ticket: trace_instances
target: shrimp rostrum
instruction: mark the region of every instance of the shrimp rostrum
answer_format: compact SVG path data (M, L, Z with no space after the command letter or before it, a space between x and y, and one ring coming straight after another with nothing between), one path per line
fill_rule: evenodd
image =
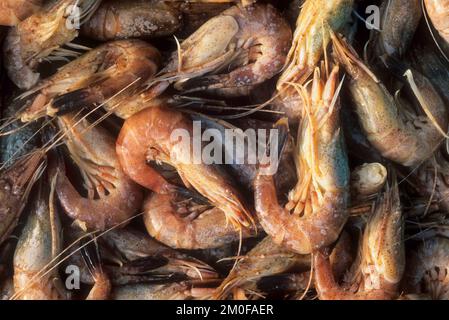
M349 184L350 176L348 161L339 120L338 79L339 68L335 65L327 80L317 67L314 73L312 88L308 90L301 86L297 86L304 98L305 104L298 134L295 158L298 180L297 185L289 192L287 204L283 207L279 205L273 178L259 170L254 183L256 211L261 224L266 232L271 235L276 243L284 245L300 254L306 254L336 241L348 217Z

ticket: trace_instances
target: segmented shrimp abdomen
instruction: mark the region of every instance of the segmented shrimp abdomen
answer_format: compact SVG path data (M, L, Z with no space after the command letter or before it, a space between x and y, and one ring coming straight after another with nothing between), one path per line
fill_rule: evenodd
M129 1L112 0L103 2L92 18L83 25L82 30L83 34L93 39L103 41L132 38L148 38L166 36L173 34L181 25L181 14L177 9L172 6L167 5L164 1L156 1L134 0Z

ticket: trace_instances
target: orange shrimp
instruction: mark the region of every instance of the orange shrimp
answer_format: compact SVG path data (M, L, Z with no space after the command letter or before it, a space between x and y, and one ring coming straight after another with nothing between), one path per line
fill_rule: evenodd
M226 174L216 165L202 164L193 164L193 150L185 150L181 144L171 138L172 133L178 129L185 130L193 140L193 127L192 120L181 112L160 107L151 107L141 111L126 120L118 137L116 147L118 158L125 173L133 180L146 188L159 193L168 193L173 186L156 171L147 165L147 161L157 161L167 163L175 168L187 187L192 187L209 200L211 204L222 210L226 215L227 220L237 226L242 225L248 227L253 220L239 192L230 177Z
M133 216L140 208L143 197L141 188L127 177L121 169L115 151L115 140L108 132L98 126L92 127L86 119L79 120L73 115L69 114L58 118L58 122L66 136L65 141L71 157L78 166L81 172L85 187L89 193L87 199L80 195L65 174L61 173L58 178L57 187L57 195L62 206L68 215L79 222L85 229L102 230L115 226Z

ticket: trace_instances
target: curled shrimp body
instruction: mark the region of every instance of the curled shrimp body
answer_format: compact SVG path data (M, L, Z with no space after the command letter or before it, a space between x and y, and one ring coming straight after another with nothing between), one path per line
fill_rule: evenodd
M5 66L11 80L21 89L31 89L38 81L41 75L36 70L40 63L46 59L56 59L66 55L73 55L73 51L60 49L60 47L71 42L77 36L78 32L77 27L70 22L70 15L77 14L73 12L78 4L80 11L80 18L84 19L99 6L101 0L59 0L21 22L15 27L10 30L5 40L4 47L4 54Z
M424 0L425 8L430 19L433 25L438 32L442 39L449 45L449 1L445 0Z
M161 79L175 79L170 81L176 81L175 88L192 91L205 90L229 96L244 95L256 85L271 78L279 72L283 66L291 39L291 30L287 23L276 9L270 5L255 4L246 7L238 6L231 7L207 22L188 38L181 43L179 51L174 53L168 65L163 71Z
M334 278L330 262L323 252L318 252L314 255L315 277L315 284L320 300L370 300L393 299L399 296L399 285L403 275L405 267L404 224L397 185L395 181L393 186L387 189L377 201L375 208L366 225L359 249L358 259L354 263L349 273L345 278L345 284L340 284Z
M94 39L102 41L130 38L144 38L165 36L173 34L182 24L181 18L181 12L167 2L158 0L137 0L125 1L113 0L103 2L93 16L82 26L82 33Z
M14 298L24 300L56 300L68 298L67 294L64 292L57 268L52 268L55 264L51 262L60 252L62 243L60 238L61 227L57 213L51 200L50 193L48 189L41 185L38 193L33 203L34 204L18 242L14 257L14 285L15 291Z
M7 169L0 172L0 244L10 235L17 224L20 216L25 206L32 187L39 178L43 167L44 152L36 151L18 160Z
M168 193L172 186L156 171L147 165L147 161L154 161L166 163L174 167L187 187L192 187L209 200L211 204L224 212L228 221L238 226L242 225L248 227L253 219L243 202L243 198L228 175L217 165L200 163L194 163L193 151L190 147L187 151L184 143L179 143L179 137L173 140L172 135L180 130L188 135L189 146L194 136L192 120L181 112L159 107L151 107L143 110L127 119L124 124L117 140L116 149L121 166L126 174L137 183L157 193Z
M298 138L295 157L297 169L298 183L288 196L288 202L285 207L280 206L278 202L273 177L258 173L254 182L256 211L263 228L273 239L276 243L281 244L301 254L306 254L332 243L337 239L348 217L349 183L350 174L339 119L339 102L335 96L338 83L338 68L336 65L324 84L318 69L315 70L311 93L304 92L304 96L307 106L298 131Z
M121 169L115 151L115 140L108 132L98 126L94 127L85 119L80 120L72 114L58 117L58 122L62 130L66 134L65 143L73 160L77 165L84 181L84 185L88 193L86 198L79 194L65 174L59 174L57 185L57 195L62 206L68 215L82 224L88 229L101 230L114 226L133 216L140 208L142 201L142 192L139 186L127 177Z
M335 54L351 78L348 88L355 106L362 127L370 143L386 158L406 166L412 167L420 164L432 155L442 142L448 123L448 115L444 103L428 79L416 72L406 72L412 76L422 95L426 97L427 110L426 115L419 115L408 113L400 107L385 87L369 70L359 59L355 51L337 36L333 35Z
M42 5L44 0L2 0L0 3L0 26L14 26L31 15L36 12L40 9Z
M381 7L382 15L380 26L380 30L374 30L376 50L375 51L377 56L380 56L384 54L400 56L403 56L409 47L422 16L421 4L421 0L384 0Z
M246 238L252 235L247 229L244 229L242 235L231 225L227 223L225 214L219 208L198 204L188 198L178 195L176 191L166 194L153 194L145 201L144 208L144 222L147 230L152 237L170 247L180 249L203 249L219 247L231 242L238 241L240 237Z
M410 253L407 257L407 268L405 276L405 283L407 287L407 292L415 294L428 294L433 299L445 300L449 299L449 281L448 274L449 252L449 240L441 237L435 237L419 243L416 248L412 249Z
M91 50L79 58L62 67L56 74L42 81L27 94L33 94L31 101L27 101L26 108L20 115L21 120L25 122L35 120L46 115L52 116L72 111L77 111L81 108L103 103L119 93L131 93L144 81L153 76L157 71L160 55L157 49L143 41L137 40L118 40L100 46Z

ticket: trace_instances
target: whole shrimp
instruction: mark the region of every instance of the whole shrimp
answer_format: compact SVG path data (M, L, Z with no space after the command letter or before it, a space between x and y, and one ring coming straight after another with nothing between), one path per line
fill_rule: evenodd
M297 171L298 181L294 189L289 192L287 204L283 207L279 205L272 175L271 176L258 173L254 182L256 212L263 228L273 239L275 243L281 244L294 251L301 254L306 254L332 243L337 239L348 217L349 183L350 175L339 118L339 103L337 95L338 75L339 67L335 66L326 80L325 73L321 75L319 69L315 69L311 91L307 90L298 86L304 96L305 106L298 133L295 160Z
M182 13L171 2L156 0L137 0L125 1L114 0L103 2L92 16L82 27L82 33L93 39L103 41L130 38L143 38L167 36L172 34L182 25Z
M227 222L226 216L222 210L217 207L212 207L208 204L201 203L197 203L194 199L174 190L166 194L153 194L148 197L144 204L144 223L149 234L157 240L173 248L182 249L204 249L218 247L234 241L238 241L240 237L246 238L255 235L246 229L242 230L242 235L230 225Z
M125 121L116 143L116 150L123 171L133 180L146 188L158 193L169 193L173 186L168 182L154 169L147 165L147 161L154 161L166 163L174 167L187 187L192 187L209 200L211 204L224 212L227 220L236 226L242 226L249 227L253 219L246 206L240 193L229 176L218 165L200 163L194 164L193 150L187 150L179 140L174 140L171 136L174 130L181 130L188 134L189 144L193 138L193 127L192 120L181 112L160 107L153 107L142 110Z
M105 130L97 126L93 126L84 118L80 119L71 113L57 118L58 122L65 136L64 140L71 157L78 167L81 173L84 183L84 187L88 190L87 198L80 195L66 175L62 173L58 176L57 185L57 194L60 202L66 213L86 228L92 230L103 230L121 223L134 215L140 208L143 196L140 187L127 177L121 169L115 151L115 139Z
M29 89L37 83L40 77L40 73L36 71L40 63L45 60L57 60L63 57L76 55L73 50L61 48L64 44L76 48L80 47L69 43L78 36L77 23L83 23L100 4L101 0L59 0L27 18L9 31L4 44L4 60L6 69L11 80L21 89ZM80 21L76 21L79 17Z
M175 89L191 91L205 90L228 96L234 96L245 95L256 85L276 75L281 69L284 64L291 38L291 30L287 23L276 9L270 5L255 4L246 7L238 6L231 7L207 22L188 38L180 44L178 52L174 52L168 65L161 71L161 75L152 90L156 96L171 83L175 81Z
M422 17L421 2L420 0L386 0L382 2L381 9L382 15L381 17L380 30L373 29L376 56L381 56L385 54L397 56L403 56L410 45L421 18Z
M329 259L323 251L314 253L315 285L319 298L325 300L348 300L393 299L399 296L399 287L405 268L404 223L399 196L399 192L397 184L394 179L392 187L387 186L387 189L376 202L375 208L366 225L360 244L358 258L354 263L349 273L345 278L344 284L339 284L334 277Z
M26 223L18 242L14 257L14 286L15 290L14 299L27 300L52 300L67 299L68 296L63 287L56 268L57 256L60 252L62 243L61 236L61 226L53 200L52 193L54 190L54 180L53 178L51 191L41 181L39 190L34 200L32 209Z
M14 26L26 18L38 11L42 6L44 0L0 0L0 26Z
M120 40L107 43L91 50L79 58L62 67L56 74L42 81L38 85L22 96L25 101L25 110L20 113L21 120L26 122L35 120L46 115L52 116L78 110L83 107L103 104L113 97L117 98L119 93L125 96L131 95L138 88L141 83L154 75L157 71L160 58L159 52L152 46L140 40Z
M449 253L448 249L449 245L449 239L441 237L435 237L421 241L415 248L411 248L407 257L407 267L404 282L406 288L406 292L413 294L428 294L432 300L447 300L449 297L449 286L448 269Z
M413 114L396 102L394 98L380 81L358 57L354 50L337 35L333 34L334 49L336 57L344 67L351 79L348 88L363 129L370 143L386 158L406 166L411 167L421 164L424 160L428 159L441 144L448 126L448 115L443 101L428 79L418 73L407 70L406 74L412 81L416 91L419 95L427 97L423 105L423 109L425 105L425 115L419 115ZM397 61L387 64L392 68L402 68Z
M43 171L45 165L44 161L45 155L43 151L37 150L13 163L10 167L0 172L0 244L10 235L17 224L20 216L27 202L31 190L34 184L39 178Z
M449 25L448 21L449 15L449 0L424 0L425 8L428 15L433 25L447 45L449 45Z

